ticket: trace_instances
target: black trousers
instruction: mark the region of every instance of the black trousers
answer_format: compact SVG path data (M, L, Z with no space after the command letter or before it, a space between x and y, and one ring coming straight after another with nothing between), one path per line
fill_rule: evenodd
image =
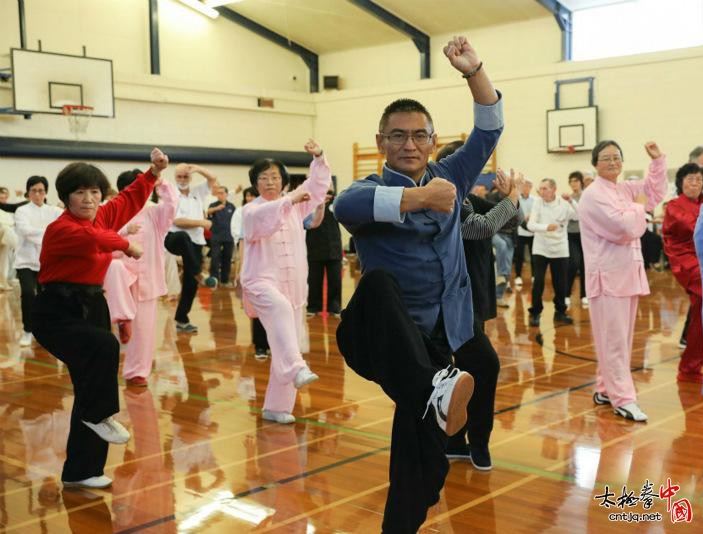
M569 249L568 281L567 284L567 296L571 295L575 278L578 273L580 288L580 298L586 297L586 290L585 269L583 251L580 238L580 233L568 233Z
M81 421L96 423L119 412L118 383L119 343L111 331L109 311L104 297L100 294L92 297L82 298L76 294L69 296L59 294L48 288L38 294L34 304L32 317L35 337L43 347L67 366L73 384L75 397L72 411L65 463L61 477L63 481L76 481L102 475L108 453L108 444Z
M307 311L314 313L321 312L323 303L323 283L325 271L327 275L327 311L330 313L341 313L341 297L342 283L341 278L342 264L341 260L308 260L309 269L308 274L308 287L309 289Z
M533 273L534 279L532 291L532 306L528 312L533 315L540 315L543 309L542 297L544 289L546 271L548 264L550 267L554 297L555 311L559 313L566 313L566 307L565 301L567 284L568 264L569 258L550 258L540 255L533 255L533 262L534 269Z
M230 278L231 265L234 246L234 242L227 242L211 240L210 245L211 256L210 275L222 283L228 283Z
M451 363L451 356L439 350L430 337L423 335L410 316L403 301L401 291L394 277L383 270L373 270L363 275L349 304L342 312L342 319L337 330L338 347L346 362L357 374L380 385L384 391L396 404L392 432L389 478L390 484L384 514L383 533L414 533L426 519L427 508L437 502L449 468L446 453L447 436L437 424L431 409L423 419L427 401L433 388L432 380L437 371Z
M252 318L252 339L255 349L269 350L270 348L268 343L266 331L261 322L258 318Z
M181 256L183 264L183 274L182 289L175 316L176 321L182 323L190 323L188 315L192 307L193 301L197 292L198 284L196 277L201 272L202 260L202 245L194 244L187 233L183 231L177 232L170 232L166 235L165 242L166 249L173 255Z
M20 284L21 292L21 303L23 327L24 332L28 333L32 333L32 310L34 301L38 291L38 272L27 268L21 268L16 270Z
M449 444L459 446L464 444L467 437L470 445L477 447L487 447L493 427L496 389L500 367L499 358L489 339L485 334L483 321L475 319L473 324L474 337L466 343L455 352L455 365L460 369L468 372L473 376L475 383L473 395L467 407L468 421L465 430L456 434L448 439Z
M530 255L530 260L532 272L534 272L533 258L532 254L533 236L523 236L518 234L517 238L517 242L514 254L515 273L516 277L522 277L522 269L525 259L525 247L528 248Z

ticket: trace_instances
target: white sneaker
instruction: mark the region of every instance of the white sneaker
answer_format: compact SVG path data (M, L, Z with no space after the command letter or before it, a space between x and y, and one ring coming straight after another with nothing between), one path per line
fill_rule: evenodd
M106 476L102 475L103 476L97 476L82 480L78 481L62 481L64 487L74 487L91 488L96 489L109 487L112 483L112 479Z
M297 390L304 386L319 379L319 376L313 373L307 366L299 370L294 380L294 385Z
M121 444L126 443L131 437L127 429L111 416L96 424L85 421L81 421L94 431L104 440L110 443Z
M516 277L514 281L514 284L517 286L522 286L523 284L522 278L520 277Z
M647 421L648 417L644 412L642 412L638 404L633 402L634 403L629 403L619 407L614 407L614 413L626 419L634 421L641 422Z
M583 308L588 308L589 306L589 302L587 297L583 297L582 299L581 297L581 304Z
M33 337L32 333L28 332L23 332L19 342L20 347L26 347L31 346L33 338Z
M470 374L453 367L449 366L437 372L431 381L434 388L429 398L423 419L432 405L438 425L448 436L452 436L461 430L467 421L467 405L473 393L474 385L474 379Z
M280 412L265 410L263 410L262 415L262 419L272 421L283 424L290 424L295 422L295 418L292 414L285 412Z
M565 304L567 308L569 308L571 303L571 301L570 297L565 297Z

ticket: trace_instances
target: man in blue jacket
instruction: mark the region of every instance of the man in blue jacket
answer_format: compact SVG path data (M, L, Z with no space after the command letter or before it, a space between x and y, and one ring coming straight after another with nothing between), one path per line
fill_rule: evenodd
M363 275L337 330L338 345L348 365L363 377L378 383L396 404L392 435L389 490L383 522L383 532L415 532L425 519L427 508L437 502L449 467L445 455L447 436L458 432L466 421L466 406L473 391L473 377L451 366L452 353L473 337L471 292L460 234L460 205L480 174L497 143L503 127L502 100L493 87L475 50L464 37L455 37L444 49L445 56L467 81L474 100L474 129L463 147L439 163L428 162L437 145L431 114L418 101L398 99L384 110L376 137L378 149L387 157L382 173L355 182L339 195L335 203L334 215L353 235L362 268ZM436 418L425 417L431 406Z

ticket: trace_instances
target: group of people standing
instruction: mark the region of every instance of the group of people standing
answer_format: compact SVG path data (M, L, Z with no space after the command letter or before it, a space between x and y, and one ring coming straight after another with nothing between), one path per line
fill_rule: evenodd
M443 147L434 162L429 157L436 151L437 136L430 113L419 101L401 98L386 106L375 138L379 151L386 156L382 171L355 182L335 198L331 188L331 170L321 146L309 139L304 148L312 158L308 177L299 187L289 188L290 176L282 162L269 158L255 161L249 171L250 185L238 210L209 170L184 163L176 167L176 189L160 177L170 162L165 154L155 148L147 172L130 171L119 176L117 196L103 203L110 184L99 168L83 163L73 163L61 171L55 184L65 210L54 209L43 202L49 185L44 178L26 184L29 203L16 209L15 232L21 238L21 261L16 264L23 292L24 332L33 332L38 342L67 365L75 391L63 484L93 488L107 487L112 481L103 472L109 443L126 443L130 433L113 417L119 411L117 376L120 348L110 324L117 323L120 339L127 344L124 375L130 386L146 386L154 349L155 300L166 292L164 247L183 261L182 293L176 311L176 328L183 335L198 331L189 315L201 277L203 248L211 231L212 276L226 287L234 248L241 248L239 276L246 315L259 321L271 352L270 376L263 405L262 419L288 425L296 420L292 413L297 390L319 378L303 358L305 315L322 311L322 298L318 286L327 272L329 313L341 316L336 335L339 350L349 367L362 377L377 383L396 405L392 427L390 485L384 513L383 532L415 532L436 502L449 469L449 459L470 460L480 470L492 469L489 445L501 361L484 332L484 323L495 316L504 295L492 288L508 289L513 253L509 261L499 255L509 248L506 237L518 233L517 277L521 278L525 246L531 244L532 304L529 325L538 326L543 312L542 295L548 265L554 287L555 323L569 324L567 292L579 272L582 302L588 306L597 357L595 405L610 405L616 415L634 421L646 421L629 371L638 298L649 293L639 239L644 231L646 210L652 210L666 195L666 157L651 141L644 146L650 158L648 176L642 181L618 182L624 153L613 139L600 142L591 153L597 177L584 189L584 176L570 175L571 194L557 195L555 181L546 178L538 184L539 199L528 196L531 185L515 172L498 171L494 187L501 193L502 200L492 202L470 193L503 130L503 96L494 88L474 47L464 37L454 37L443 50L452 67L466 80L474 108L474 128L466 142ZM678 169L676 184L679 196L666 207L665 244L673 273L690 295L689 345L681 360L679 379L701 381L701 272L694 241L703 257L703 223L699 216L703 175L694 163ZM337 220L353 235L363 274L346 308L341 310L341 240L338 241ZM24 314L24 295L42 288ZM203 210L208 193L215 190L217 200ZM323 229L319 243L305 228ZM192 174L200 174L206 181L192 187ZM158 204L146 205L155 188ZM317 286L308 293L308 273Z

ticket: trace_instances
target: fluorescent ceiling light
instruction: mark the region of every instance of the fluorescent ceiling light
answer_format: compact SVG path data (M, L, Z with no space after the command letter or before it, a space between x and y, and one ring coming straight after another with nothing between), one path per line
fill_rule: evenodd
M228 4L232 4L241 2L243 0L205 0L205 5L206 5L213 8L216 7Z
M219 12L212 8L207 6L198 0L180 0L180 2L197 11L200 13L213 19L217 18L219 16Z

